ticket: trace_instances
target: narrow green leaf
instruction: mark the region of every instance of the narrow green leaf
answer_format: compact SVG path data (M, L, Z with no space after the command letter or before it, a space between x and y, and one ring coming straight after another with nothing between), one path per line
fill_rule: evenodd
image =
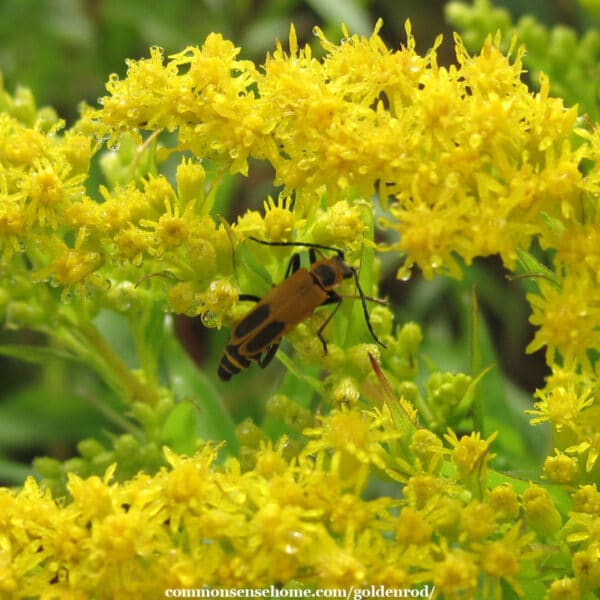
M517 247L517 252L519 259L519 264L525 273L513 276L513 279L525 277L529 277L533 278L538 277L544 278L559 286L559 283L555 272L552 271L540 262L532 254Z
M478 300L475 286L473 286L471 296L472 300L471 305L471 334L470 338L471 354L471 373L477 373L481 371L481 366L482 362L479 331L479 319ZM473 387L473 425L475 430L481 432L484 436L484 427L483 410L481 394L478 386ZM458 411L461 408L459 404Z
M27 362L37 364L44 364L50 360L71 360L79 361L80 358L64 350L45 346L35 346L15 344L8 344L6 345L0 345L0 355L18 359Z

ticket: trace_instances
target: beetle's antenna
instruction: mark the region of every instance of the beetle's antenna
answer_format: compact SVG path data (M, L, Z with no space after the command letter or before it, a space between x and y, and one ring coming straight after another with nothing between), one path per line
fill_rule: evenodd
M328 250L337 253L344 260L344 254L340 249L329 246L306 242L272 242L261 240L251 236L247 236L252 240L256 242L264 245L275 246L282 246L303 247L319 249L324 250Z
M355 268L351 267L351 268L362 305L365 321L367 325L369 331L374 340L381 346L386 349L387 347L377 336L373 330L369 315L368 309L366 303L366 298L361 286L360 285L357 272Z

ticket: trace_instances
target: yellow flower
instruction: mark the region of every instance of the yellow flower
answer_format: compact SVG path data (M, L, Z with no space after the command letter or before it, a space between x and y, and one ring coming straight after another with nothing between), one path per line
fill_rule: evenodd
M600 517L600 493L597 488L597 484L587 485L581 486L573 496L573 511L580 512L586 513Z
M585 389L579 392L571 383L568 387L558 386L545 390L537 390L536 395L539 399L535 404L535 410L528 410L529 414L535 415L530 423L534 424L550 421L559 433L564 428L575 430L582 413L593 404L594 400L591 389Z
M433 576L433 582L437 589L445 595L451 598L456 597L473 597L477 588L477 568L474 562L473 557L461 550L452 550L445 556L444 560L436 564Z
M22 194L8 194L6 181L3 177L0 181L0 245L3 259L8 260L16 252L21 252L25 249L23 242L27 236L26 216L24 209L24 202Z
M308 442L304 450L305 455L326 451L332 451L334 459L341 469L348 477L349 484L355 480L358 485L362 485L361 477L365 473L364 468L371 464L378 468L387 469L387 456L384 443L401 437L402 433L393 428L390 418L382 413L372 414L355 409L341 410L336 409L327 415L320 418L321 426L304 430L303 434L316 439ZM355 469L354 475L350 472Z
M87 231L81 228L73 249L57 239L53 240L51 251L54 257L49 266L39 269L32 274L35 282L51 280L53 285L63 286L62 299L66 300L73 290L84 292L90 287L95 287L106 290L109 284L95 272L103 265L104 256L94 248L86 246Z
M266 232L267 239L271 241L293 241L293 235L294 229L300 229L307 222L303 219L297 220L292 209L293 201L289 197L281 196L275 201L270 196L263 206L265 210L264 224Z
M576 578L583 589L597 589L600 585L600 543L596 542L585 549L574 553L572 561L573 570Z
M489 493L487 501L494 511L495 518L501 522L506 522L514 520L519 514L520 507L517 495L514 489L508 485L495 486Z
M563 578L553 581L550 586L548 592L548 600L581 600L582 594L580 586L576 579L572 578L564 577Z
M501 592L500 580L508 582L518 595L523 595L523 590L517 579L523 563L534 558L539 558L543 555L543 551L534 549L535 536L532 532L524 533L520 524L516 523L500 539L474 544L473 548L479 552L482 571L488 576L483 589L489 591L486 595L492 598L492 593L498 596Z
M521 577L538 576L534 536L564 541L561 567L570 577L552 583L549 594L582 594L599 584L600 503L596 486L600 453L597 364L600 341L598 197L600 183L600 133L578 130L577 109L549 96L549 82L542 77L540 93L532 94L522 80L524 48L500 52L500 36L489 37L478 55L469 55L456 35L457 63L443 68L436 59L441 38L421 57L407 23L407 43L397 51L384 46L379 21L371 37L346 34L344 44L334 44L316 31L326 56L315 59L309 46L300 49L292 27L287 51L280 42L262 67L239 59L240 49L217 33L169 58L153 47L147 60L129 61L125 79L112 75L99 110L84 109L80 123L64 134L58 121L46 132L0 114L0 251L10 287L0 290L0 302L12 327L24 313L41 329L94 360L106 381L138 398L155 387L159 374L145 330L152 305L200 317L210 327L231 322L247 307L238 302L240 293L257 293L282 279L294 249L263 246L247 239L319 242L345 250L356 265L362 247L363 279L376 290L377 263L373 264L373 194L379 193L380 224L391 229L387 249L403 257L402 276L415 264L429 278L440 272L458 276L476 257L497 254L511 270L532 245L547 251L548 270L536 279L539 293L529 295L537 332L529 350L545 347L552 374L537 395L531 423L552 422L556 452L544 462L545 477L574 491L566 525L551 490L532 484L519 497L509 478L487 476L494 436L447 434L444 443L431 431L419 427L410 401L420 399L416 382L420 333L414 323L394 332L390 310L374 309L373 326L389 340L379 384L391 373L388 394L373 392L366 356L373 348L356 340L331 345L325 359L313 325L327 316L318 313L291 337L299 359L331 371L324 379L306 376L326 401L314 425L309 395L297 406L289 384L267 404L268 432L246 425L237 428L241 456L217 461L218 448L206 446L193 458L165 450L168 468L113 483L114 466L102 477L68 476L69 499L56 501L30 478L20 491L0 490L0 593L30 597L153 597L169 588L258 587L295 581L314 587L364 587L372 582L407 587L431 582L447 598L497 596L508 585L520 594ZM228 224L212 210L227 172L245 174L256 161L267 162L280 193ZM89 320L100 306L124 313L130 321L142 367L133 375L97 336ZM470 384L468 375L435 374L426 385L440 424L451 417ZM162 388L153 407L132 406L141 426L141 448L156 452L173 398ZM101 163L109 187L86 193L91 156L105 137L113 150ZM95 469L113 453L82 443L82 457L69 465ZM163 159L182 157L171 180L160 172ZM64 307L49 286L61 286L63 301L79 290L83 300ZM365 394L388 400L383 409L364 410ZM137 445L130 434L115 441L116 453ZM265 442L280 431L274 420L289 428L289 436ZM82 348L86 334L99 348ZM64 323L62 337L48 323Z
M404 507L399 515L395 530L396 539L402 544L411 545L409 544L422 545L427 544L430 540L433 534L433 527L424 517L420 512L410 507Z
M600 304L594 300L597 283L587 273L569 273L559 287L543 279L539 280L540 295L528 294L527 298L532 305L533 311L529 322L539 327L534 339L527 348L527 352L534 352L546 345L547 361L550 365L557 363L557 353L561 356L563 366L570 368L582 364L586 369L590 369L587 353L589 349L600 347L600 331L597 326L600 321Z
M189 219L186 213L180 215L179 205L172 203L169 199L165 199L165 212L161 215L157 221L153 221L145 219L140 220L139 225L149 231L152 235L153 246L152 253L161 259L167 250L183 246L188 240L190 234Z
M562 523L562 518L555 506L552 498L547 490L536 484L530 484L523 494L522 501L522 505L525 516L532 529L542 535L547 536L554 534L558 531Z
M15 119L9 116L5 111L0 114L0 131L4 142L0 151L0 164L10 166L25 170L32 167L35 161L48 154L50 143L49 138L40 131L25 127Z
M465 435L458 439L455 433L451 431L444 436L447 441L452 447L451 452L452 459L457 468L457 473L458 477L473 487L473 491L481 493L480 487L485 479L487 468L487 462L492 459L495 455L490 453L490 447L492 443L497 436L496 432L483 441L479 432L474 432L469 435Z
M71 176L71 167L61 157L57 157L53 163L48 159L39 159L34 161L32 170L22 177L18 183L20 189L26 202L24 212L26 221L29 226L35 225L57 229L62 223L62 214L72 204L83 198L84 194L83 182L86 176L85 174Z
M460 532L461 538L468 540L477 541L489 536L495 531L496 527L494 509L486 503L478 501L472 501L462 509L460 519Z
M545 459L543 468L544 474L551 482L562 484L569 484L576 483L579 476L579 471L577 461L563 453L555 449L556 456L549 456Z

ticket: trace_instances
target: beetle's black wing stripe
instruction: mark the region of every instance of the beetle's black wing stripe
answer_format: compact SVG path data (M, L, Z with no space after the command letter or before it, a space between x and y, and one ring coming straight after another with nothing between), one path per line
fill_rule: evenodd
M268 324L248 341L244 350L249 354L255 354L263 351L268 347L278 342L285 327L285 323L278 321L273 321Z
M263 324L270 314L270 306L267 304L259 304L244 317L236 326L233 333L233 337L239 339L243 339Z
M247 368L250 364L250 359L245 356L241 356L239 353L239 347L233 344L229 344L226 349L225 356L237 366L241 368Z

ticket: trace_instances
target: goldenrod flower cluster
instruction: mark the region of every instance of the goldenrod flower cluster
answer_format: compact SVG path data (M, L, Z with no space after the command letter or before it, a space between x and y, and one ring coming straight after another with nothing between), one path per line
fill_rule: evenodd
M528 509L535 486L526 489L521 500L510 486L496 486L480 500L461 488L460 478L444 478L431 465L444 463L433 458L442 441L414 429L413 444L434 450L427 470L410 451L414 464L398 465L391 449L398 434L387 411L372 415L346 410L333 412L310 434L318 439L309 443L296 459L284 458L285 438L277 446L261 445L254 469L244 473L235 458L218 468L214 463L217 449L207 446L193 458L180 457L167 450L168 466L152 477L143 473L122 484L111 482L113 468L102 478L69 476L70 501L62 507L31 478L16 495L4 489L0 495L0 522L3 530L1 591L29 597L150 597L167 588L234 587L267 587L271 584L350 588L372 584L411 588L432 581L447 597L474 593L483 574L487 590L499 589L501 579L518 589L517 576L524 566L540 554L531 546L536 534L520 532L520 512L537 519L532 529L544 529L544 511ZM404 500L382 497L369 500L361 496L370 467L384 467L405 481ZM469 436L453 441L452 457L445 465L472 476L473 460L483 467L490 442Z
M600 134L550 93L547 77L533 94L522 80L524 49L513 43L501 53L499 36L487 38L480 52L471 56L455 35L456 64L442 68L436 59L440 40L422 57L406 24L407 42L400 50L388 49L377 32L368 38L348 34L336 45L315 29L325 54L321 60L299 46L292 27L287 50L280 42L261 67L239 58L240 50L215 32L201 45L168 57L155 47L147 59L128 62L127 77L110 76L100 108L83 107L81 119L68 130L54 115L2 92L0 122L0 304L7 326L46 332L58 355L88 363L117 394L138 424L111 449L82 441L82 476L70 472L62 500L29 479L20 491L0 490L0 591L8 597L152 597L174 587L260 587L272 584L316 587L413 586L433 583L444 598L500 598L503 590L552 598L591 598L600 588L600 542L598 354L600 350L600 211ZM240 293L258 293L256 279L265 279L262 291L283 278L292 249L259 245L249 237L276 242L305 241L343 248L351 265L361 264L361 280L366 294L377 293L376 249L402 258L401 279L418 266L428 279L441 274L457 277L478 256L499 255L508 270L526 269L538 288L528 296L536 332L528 350L545 349L551 373L532 411L532 424L550 422L556 446L539 470L555 487L521 481L491 470L493 434L486 439L477 432L460 437L447 428L464 422L480 375L433 373L423 393L415 382L421 331L415 323L394 327L390 309L379 305L371 311L371 324L388 349L365 343L368 331L352 309L341 315L325 356L316 332L326 317L317 313L290 336L299 363L282 354L281 361L323 403L317 418L287 388L267 402L267 410L284 422L290 436L267 442L265 432L248 424L238 429L239 457L216 461L217 447L194 439L187 458L166 447L163 467L157 449L168 442L164 424L188 416L186 405L162 377L155 343L162 324L156 310L202 317L208 326L230 325L248 309L237 300ZM214 209L218 189L227 175L247 175L256 160L270 164L280 194L228 224ZM122 314L131 330L139 364L132 370L109 345L93 321L102 310ZM107 185L93 188L89 167L106 143L111 152L101 158ZM399 236L375 249L373 195L383 215L376 224ZM207 384L198 420L215 418ZM119 463L130 458L140 471L128 478ZM530 254L535 247L548 252L545 266ZM310 374L319 366L330 372L324 379Z

